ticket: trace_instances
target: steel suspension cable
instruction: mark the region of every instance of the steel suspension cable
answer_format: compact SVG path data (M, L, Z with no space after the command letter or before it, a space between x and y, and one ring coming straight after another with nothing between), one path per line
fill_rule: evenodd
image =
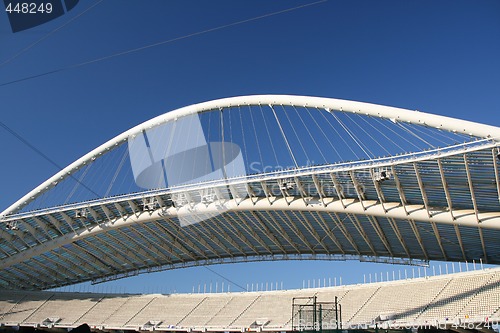
M311 119L313 119L314 122L320 131L328 142L339 158L340 161L342 158L341 156L335 147L332 143L330 139L325 133L323 129L318 123L315 118L307 107L305 108L310 115ZM320 113L322 112L317 108L316 107L316 111Z
M431 144L424 139L422 138L418 135L410 130L403 124L398 122L397 124L409 133L420 140L421 141L425 143L430 146L430 147L435 148L435 146Z
M262 154L259 143L256 129L253 116L253 113L250 105L248 105L251 119L251 123L253 128L256 141L256 143L259 155L261 161L262 167L264 167L264 163L263 159Z
M245 163L248 163L248 154L246 144L245 134L244 129L242 118L242 111L240 106L238 106L238 113L240 121L242 137L243 145L245 153Z
M343 137L333 125L326 117L323 113L322 111L321 113L320 113L325 120L325 122L329 124L330 126L339 137L344 143L351 151L356 157L358 159L360 158L357 154L352 148L346 141ZM329 111L326 112L330 113ZM343 160L342 157L341 160Z
M108 197L109 194L112 188L113 187L118 176L121 171L124 164L128 155L128 149L125 149L125 152L124 152L121 160L114 174L109 186L104 195L104 197Z
M390 131L402 139L407 142L411 145L418 149L422 149L419 146L415 145L415 143L413 141L409 140L404 136L398 133L390 127L385 124L384 123L384 122L379 119L375 118L373 118L376 122L380 124L388 130ZM402 149L403 151L406 149Z
M177 41L212 32L238 25L258 20L280 14L315 5L328 1L326 0L320 0L315 2L310 3L282 10L235 22L200 31L162 41L131 49L94 59L56 69L22 78L6 82L0 84L0 87L17 83L49 75L81 67L99 62L121 56L126 55L162 45L172 43Z
M310 131L308 127L305 123L302 117L294 105L293 104L293 108L297 114L302 123L306 130L309 136L312 140L314 144L318 150L320 154L325 162L325 163L329 163L328 162L326 158L321 150L313 136Z
M298 168L298 165L294 155L287 138L279 120L279 119L273 106L271 105L269 105L272 111L279 128L284 140L290 155L291 156L293 161L296 168ZM286 110L285 113L286 115Z
M343 123L334 113L335 112L331 112L331 114L337 121L341 126L347 133L351 138L361 149L367 156L369 160L371 158L369 154L367 153L363 147L358 141L357 137L352 134L349 130Z
M348 117L356 126L360 128L362 132L363 132L373 141L384 150L385 150L386 153L390 155L390 152L377 140L361 126L359 125L357 121L354 121L351 117L351 115L348 115ZM374 156L376 155L370 150L368 148L364 143L363 146ZM360 141L362 141L361 139Z
M422 134L423 135L431 137L437 141L445 145L447 145L451 143L447 142L437 139L435 136L428 133L424 132L424 129L430 129L427 127L416 125L413 126L413 127L415 131L416 131ZM441 134L439 129L438 129L433 132L436 132L431 134L436 134L440 135L445 138L450 139L450 138L445 136Z
M310 160L306 150L303 145L297 132L296 131L292 121L291 121L289 116L288 113L283 105L281 105L282 108L284 112L285 116L290 124L292 130L296 137L298 142L308 161ZM295 164L296 162L296 166L298 169L298 165L294 157Z
M259 105L260 110L263 118L265 128L269 138L270 145L272 149L275 158L276 164L274 165L279 165L278 157L277 156L272 140L268 127L267 123L265 119L264 113L261 105Z
M366 116L362 116L358 114L356 114L357 116L369 126L371 127L380 134L400 149L403 150L400 146L391 139L385 135L383 131L379 130L369 122L367 121ZM375 141L387 154L391 155L391 154L379 141L379 140L374 139L372 136L363 129L363 131L369 135L371 139Z
M78 180L73 187L73 188L67 196L63 204L67 204L70 199L74 194L88 172L89 171L92 164L89 164L85 169L80 176Z

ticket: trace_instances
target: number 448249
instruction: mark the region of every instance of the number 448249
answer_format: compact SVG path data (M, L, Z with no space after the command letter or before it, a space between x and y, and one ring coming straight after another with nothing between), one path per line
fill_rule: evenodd
M49 3L51 2L36 4L38 3L29 3L25 2L27 3L18 3L14 4L10 3L6 6L6 12L11 13L35 14L41 13L45 13L49 14L53 11L52 3Z

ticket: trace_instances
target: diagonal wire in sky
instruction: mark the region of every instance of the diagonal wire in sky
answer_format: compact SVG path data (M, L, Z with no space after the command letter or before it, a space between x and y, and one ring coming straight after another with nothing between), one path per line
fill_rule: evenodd
M7 125L0 120L0 127L4 128L7 131L32 150L58 169L63 171L63 167L33 145L27 140L22 136L12 129ZM205 265L203 267L211 272L244 291L248 290L239 284L233 281ZM77 182L86 189L95 195L99 198L103 197L98 194L86 185L80 180L75 177L72 174L68 176Z
M57 69L0 84L0 86L5 86L45 76L88 65L102 61L125 55L166 44L220 30L230 27L258 20L303 8L326 2L327 0L320 0L318 1L278 11L239 21L204 30L174 38L135 48L80 63L71 65ZM1 67L23 54L36 45L90 10L103 1L100 0L79 15L28 46L2 63L0 63ZM20 135L5 124L0 121L0 126L10 133L36 153L60 170L62 170L62 167ZM206 269L244 291L246 291L246 288L220 274L205 265ZM79 180L70 175L71 177L89 191L98 197L102 197Z
M82 16L102 2L104 0L99 0L94 4L65 23L51 31L37 40L21 50L0 64L0 68L28 51L35 46L55 33L76 20Z
M63 167L62 167L52 159L37 148L28 141L22 136L12 129L7 125L0 120L0 127L4 128L7 131L32 150L58 169L59 170L63 170ZM76 181L86 189L99 198L103 197L97 193L87 186L82 182L71 174L70 173L69 177Z
M57 73L77 68L95 63L117 57L141 51L147 49L170 43L189 38L224 29L230 27L254 21L289 12L311 6L326 2L327 0L320 0L314 2L266 14L247 19L242 20L197 32L166 40L131 49L94 59L45 72L22 78L2 83L0 87L9 85Z
M227 278L213 270L209 267L205 265L203 267L210 271L211 272L225 280L230 283L236 286L242 290L244 291L248 291L248 290L237 283Z

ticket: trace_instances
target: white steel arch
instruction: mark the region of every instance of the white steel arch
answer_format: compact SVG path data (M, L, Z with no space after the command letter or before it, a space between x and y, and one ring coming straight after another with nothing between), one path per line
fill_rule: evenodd
M197 104L172 111L145 122L117 136L79 159L43 183L0 214L0 288L42 289L86 281L100 281L148 271L217 263L269 258L275 259L312 258L323 255L333 260L334 256L411 262L437 260L453 261L482 259L486 263L500 263L500 246L497 241L500 236L500 129L496 127L408 110L365 103L325 98L281 95L258 95L228 98ZM106 164L115 152L123 162L130 152L130 140L155 131L158 126L170 122L179 126L177 120L189 115L218 116L221 124L228 109L239 111L240 105L249 114L288 107L287 111L316 109L309 116L337 116L367 124L366 118L386 129L385 125L429 131L433 135L452 136L453 140L442 148L432 144L377 157L374 153L367 159L342 159L273 170L184 183L107 195L66 202L18 212L23 206L68 178L83 174L93 162ZM391 175L381 179L381 171ZM74 272L76 263L82 267ZM24 272L29 266L34 272ZM276 124L281 126L275 112ZM311 150L316 142L309 142Z
M143 131L188 115L235 106L254 105L276 105L301 106L334 110L349 113L355 113L390 119L395 121L427 126L451 132L466 134L480 138L487 138L496 141L500 141L500 128L494 126L416 111L368 103L330 98L289 95L252 95L219 99L195 104L177 109L151 119L126 131L91 151L66 167L35 188L2 212L0 218L16 212L35 198L52 188L68 176L99 157L127 141L128 138L134 136Z

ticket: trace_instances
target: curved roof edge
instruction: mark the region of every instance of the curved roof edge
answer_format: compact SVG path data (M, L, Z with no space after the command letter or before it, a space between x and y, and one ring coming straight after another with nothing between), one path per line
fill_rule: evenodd
M500 141L500 128L494 126L416 111L368 103L330 98L289 95L250 95L225 98L194 104L171 111L144 122L122 133L86 154L51 177L0 213L0 219L17 211L43 193L54 187L59 182L83 166L123 143L130 137L142 131L181 117L211 110L229 107L249 105L291 105L325 109L353 113L359 113L372 116L376 116L392 120L433 127L439 129L466 134L483 138L490 138L496 141Z

